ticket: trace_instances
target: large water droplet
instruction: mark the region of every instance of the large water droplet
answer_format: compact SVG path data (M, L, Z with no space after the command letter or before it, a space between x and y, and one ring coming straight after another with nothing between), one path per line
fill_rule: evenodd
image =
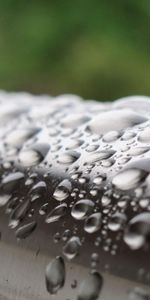
M86 160L87 162L92 164L93 163L103 160L110 158L115 152L116 151L110 150L103 150L101 151L93 152L89 154L86 158Z
M85 220L84 229L86 232L91 233L97 232L100 229L101 225L101 213L95 213L91 215Z
M25 176L24 173L20 172L16 172L11 174L10 174L5 177L2 181L0 188L1 188L1 192L7 193L11 193L15 188L16 186L18 187L20 182L24 179Z
M64 119L62 123L63 127L77 128L80 124L81 125L90 120L90 117L89 116L85 116L82 114L73 114L69 116Z
M150 213L148 212L143 212L145 213L141 213L131 219L125 232L124 239L125 243L132 249L135 250L140 248L146 244L147 242L149 245L150 241Z
M147 173L142 170L134 168L130 169L126 169L121 172L114 177L112 181L112 183L116 188L124 191L136 188L145 178L147 174Z
M96 300L99 296L100 292L102 288L103 283L103 279L101 275L97 272L93 272L92 274L89 274L87 278L81 283L78 294L78 300Z
M27 200L17 206L12 212L10 218L9 222L9 226L12 228L16 228L14 227L18 226L19 222L25 217L30 207L30 202L31 201Z
M128 151L128 155L134 156L138 156L147 152L148 150L149 152L149 147L134 147L136 148L132 148Z
M46 268L46 283L47 291L51 294L56 294L60 288L61 289L64 285L65 279L66 274L65 267L64 259L61 257L57 257L49 263Z
M5 143L9 144L10 146L14 146L18 147L22 146L22 145L26 140L30 138L38 132L39 132L39 128L30 127L28 128L23 128L17 129L13 131L8 134L5 140Z
M62 153L59 157L58 162L61 164L71 164L75 162L80 156L80 153L75 151L68 151L64 153Z
M38 164L43 161L45 157L49 150L49 146L48 144L40 143L42 144L38 143L40 144L36 144L29 149L23 150L19 153L19 161L22 166L26 167L30 167Z
M72 187L71 182L68 180L66 179L64 180L60 183L59 184L55 190L53 196L56 200L61 201L62 201L68 197Z
M95 117L93 119L89 124L88 129L93 133L99 134L103 134L113 130L120 130L145 122L147 119L131 110L125 109L122 110L120 109L116 110L114 110L106 112L99 114Z
M148 128L146 129L139 134L138 139L140 142L145 143L149 143L150 141L150 129Z
M70 150L75 149L79 147L83 144L83 141L82 140L72 139L72 141L71 139L67 145L66 150Z
M74 218L78 220L82 220L86 218L88 214L89 215L92 212L94 207L94 203L91 200L85 199L81 200L80 200L76 202L72 209L71 214Z
M45 222L48 223L52 223L57 221L65 215L67 211L67 204L63 203L65 204L62 204L54 208L47 216Z

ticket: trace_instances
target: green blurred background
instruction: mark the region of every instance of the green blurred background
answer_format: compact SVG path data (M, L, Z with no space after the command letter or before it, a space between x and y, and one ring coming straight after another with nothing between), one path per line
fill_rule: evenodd
M56 95L64 93L73 93L78 94L86 98L105 100L109 100L128 95L139 94L150 95L150 1L148 0L77 0L54 0L50 1L40 0L0 0L0 89L15 90L23 90L35 93L48 93L52 95Z

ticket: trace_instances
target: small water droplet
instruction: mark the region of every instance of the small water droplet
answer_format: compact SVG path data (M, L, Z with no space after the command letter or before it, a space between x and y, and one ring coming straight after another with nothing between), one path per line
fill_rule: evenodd
M74 289L77 287L77 280L74 280L71 285L71 288Z
M39 210L39 214L41 215L45 215L47 212L48 207L48 203L46 203L42 205Z
M107 178L104 176L98 176L94 178L93 181L94 184L98 185L102 184L102 182Z
M134 156L138 156L147 152L148 150L149 152L149 148L147 147L134 147L136 148L132 148L128 151L128 155Z
M65 241L67 241L71 236L71 231L68 229L66 229L63 234L62 236L62 240Z
M99 145L88 145L86 148L87 153L88 152L92 152L96 151L99 147Z

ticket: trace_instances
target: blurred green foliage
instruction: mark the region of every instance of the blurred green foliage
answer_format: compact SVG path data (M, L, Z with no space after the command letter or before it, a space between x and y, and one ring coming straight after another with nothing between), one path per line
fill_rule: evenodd
M78 0L74 1L70 0L52 0L47 1L43 0L0 0L0 88L10 90L24 90L36 93L49 93L53 95L65 93L75 93L87 98L106 100L128 95L137 94L150 95L150 1L146 0Z

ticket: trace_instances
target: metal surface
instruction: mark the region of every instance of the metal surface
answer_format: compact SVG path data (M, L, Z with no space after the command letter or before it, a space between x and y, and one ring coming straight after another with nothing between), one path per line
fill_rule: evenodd
M150 145L149 130L150 126L149 99L143 97L116 101L112 104L104 104L93 102L84 102L76 96L64 96L52 99L46 96L36 97L26 94L9 94L1 92L0 131L0 176L1 180L0 189L0 229L1 233L0 254L0 300L46 300L55 298L59 300L93 300L97 299L108 300L113 299L117 300L136 299L145 300L150 299L150 263L149 259L150 221L149 154ZM63 259L65 266L65 276L56 280L62 281L54 297L48 289L46 283L46 267L59 256ZM92 277L86 282L87 294L82 293L82 285L85 279L92 274L99 274L103 279L102 287L96 293L96 284L90 286ZM54 281L59 274L54 270L47 280ZM97 212L98 219L88 219ZM67 246L72 237L76 240ZM86 203L79 204L82 199ZM79 201L78 212L76 206Z

